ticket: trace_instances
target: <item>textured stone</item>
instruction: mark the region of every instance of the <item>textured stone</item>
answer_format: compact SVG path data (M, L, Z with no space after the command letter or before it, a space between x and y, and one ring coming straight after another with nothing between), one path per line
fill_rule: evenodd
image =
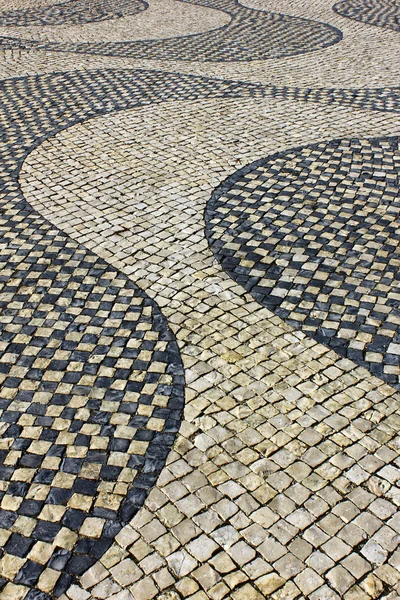
M398 578L398 409L398 360L395 279L398 248L395 225L399 184L397 33L388 31L396 9L380 6L373 21L340 16L321 0L296 4L296 14L275 0L266 7L262 0L246 0L247 7L228 0L150 1L148 9L128 14L145 3L113 0L94 5L90 14L80 1L51 5L50 0L4 0L0 12L2 95L0 118L6 135L2 149L2 210L0 382L2 387L0 546L1 593L16 598L35 586L48 596L83 597L89 593L95 598L191 597L198 600L271 595L271 600L303 596L312 598L379 598ZM221 215L215 201L217 189L227 196ZM280 585L271 593L262 591L257 582ZM328 49L329 40L340 39L341 43Z

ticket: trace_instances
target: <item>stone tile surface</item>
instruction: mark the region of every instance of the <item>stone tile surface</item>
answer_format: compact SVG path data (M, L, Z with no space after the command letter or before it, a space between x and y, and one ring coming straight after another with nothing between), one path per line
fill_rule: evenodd
M0 395L0 600L28 600L127 600L372 599L395 600L400 594L399 324L398 247L399 145L399 45L395 4L279 0L191 0L107 1L95 3L5 0L0 10L0 119L5 133L1 152Z

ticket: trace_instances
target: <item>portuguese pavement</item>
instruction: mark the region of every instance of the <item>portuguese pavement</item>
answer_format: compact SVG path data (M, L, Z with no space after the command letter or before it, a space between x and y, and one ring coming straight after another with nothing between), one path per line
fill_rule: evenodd
M400 599L400 117L400 7L394 0L89 0L2 0L0 8L0 386L0 600L337 600Z

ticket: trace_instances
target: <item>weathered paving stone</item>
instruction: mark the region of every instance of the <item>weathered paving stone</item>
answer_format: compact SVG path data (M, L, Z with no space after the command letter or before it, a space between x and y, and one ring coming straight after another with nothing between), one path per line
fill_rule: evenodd
M204 585L202 593L212 595L205 578L196 581L194 573L201 568L201 560L211 563L219 575L224 577L227 586L244 586L249 577L254 580L272 571L294 578L308 570L299 583L306 589L313 584L318 584L312 594L327 593L336 594L335 588L328 578L328 574L335 566L335 561L344 561L347 555L336 556L334 560L322 550L325 561L312 562L311 555L336 534L340 546L350 553L355 546L366 541L366 532L355 524L351 530L345 528L359 517L359 512L375 499L367 490L349 497L347 501L341 497L347 481L341 475L342 470L348 472L350 482L353 475L352 469L355 459L360 460L360 468L365 474L364 482L371 477L370 471L382 466L380 461L391 463L397 455L383 449L380 458L369 455L364 446L358 443L356 438L343 459L341 451L337 455L334 439L339 441L349 426L349 420L322 406L314 407L299 417L304 435L300 434L301 449L290 446L286 449L287 438L274 437L275 428L285 428L290 432L291 420L286 416L274 413L266 423L262 418L258 427L253 419L261 419L261 414L256 410L251 410L249 406L257 406L249 395L247 408L241 412L239 422L222 413L223 422L217 423L211 411L200 419L201 429L195 429L188 421L182 430L186 436L177 443L175 452L171 453L167 467L158 483L164 494L149 500L153 510L159 511L158 519L179 519L179 513L186 516L171 528L171 534L161 531L159 540L153 538L152 513L143 512L142 520L132 524L142 534L145 545L139 546L149 554L154 549L166 557L172 573L180 581L185 578L185 591L196 587L186 580L195 581L197 587L202 580ZM227 552L239 542L242 530L244 539L257 553L248 563L240 565L234 556L230 565L225 566L198 554L199 544L191 544L196 540L207 539L202 532L211 538ZM332 363L325 365L327 376L323 381L327 391L327 407L331 407L332 382L346 365L351 370L355 366L350 362L341 362L336 357ZM199 377L207 376L211 371L204 361L194 362L192 348L187 356L191 382L196 381L195 374ZM255 448L261 447L267 436L280 444L272 458L262 458ZM292 387L283 389L282 402L296 402L304 396L300 391L308 388L306 384L303 388ZM329 472L326 456L331 456L335 483L341 493L323 483L322 475ZM189 401L188 408L193 408L197 416L196 405L212 388L203 385L191 396L193 403ZM154 297L161 301L166 311L169 303L160 291L160 284L158 279L145 288L151 293L156 289L157 293ZM62 157L62 144L68 144L69 149L75 133L71 129L70 136L54 141L57 156ZM290 575L290 566L286 572L282 563L287 545L297 570ZM126 260L119 250L124 247L117 242L115 254L122 269L129 263L129 256L132 250L128 250ZM232 535L231 540L220 534L220 530L226 531L223 522L227 518L230 522L229 527L240 536ZM252 324L251 329L252 335L241 334L242 345L241 352L246 352L242 342L246 339L253 345L252 337L260 332ZM384 523L369 512L364 520L356 522L370 525L375 517L378 530ZM256 495L247 503L242 503L243 493L237 493L240 488L247 489ZM282 518L286 520L285 537L281 541L277 534L283 529L274 529ZM22 184L28 198L33 198L31 179ZM323 428L315 430L309 427L311 417L324 423ZM243 389L244 377L249 377L242 368L237 384ZM135 541L131 550L141 561L144 555L138 553L139 547ZM261 527L261 535L254 531L247 535L252 523ZM318 540L313 533L316 519L322 540ZM360 432L372 431L360 418ZM46 214L48 208L35 201L35 205ZM260 475L264 477L270 487L261 491L263 480ZM320 475L312 477L312 469L323 469ZM185 574L174 571L180 565L185 565ZM171 510L166 498L175 503L176 511ZM41 158L34 156L36 164L40 164L46 154L45 151ZM268 532L279 539L268 543ZM98 123L98 130L104 132L104 120ZM374 505L375 511L382 511L386 505ZM139 275L142 282L147 281L143 270ZM217 485L212 494L207 484ZM90 237L83 228L78 235ZM75 205L72 194L67 206ZM158 107L157 112L161 119L166 118ZM124 119L124 128L129 129L128 118ZM92 140L97 127L93 121ZM234 403L228 409L238 410L238 406ZM231 364L231 357L229 353L226 364ZM299 459L299 449L304 463L292 457ZM155 206L160 210L160 204L154 199ZM326 432L330 432L332 438L326 439ZM129 172L122 167L125 178ZM174 326L180 330L180 320ZM335 570L330 579L335 582ZM192 471L199 466L203 471ZM220 349L221 354L226 355L226 350ZM314 384L312 394L319 386ZM357 398L360 394L352 387ZM246 447L253 453L243 452ZM67 216L63 228L71 217ZM231 431L236 431L236 441ZM332 553L332 548L328 546L326 550ZM273 568L265 559L273 562ZM366 575L359 574L360 581ZM118 135L113 122L114 134ZM202 147L197 143L197 152ZM194 431L199 431L199 435L193 435ZM186 346L183 339L180 346ZM191 340L191 347L197 341ZM299 468L299 462L306 468ZM86 152L83 144L82 155ZM233 428L226 427L232 422ZM179 145L174 150L179 153ZM191 421L196 423L196 415ZM244 425L246 417L250 421ZM207 535L215 530L215 535ZM95 198L101 194L96 191ZM360 390L362 397L366 392ZM97 240L103 239L97 234ZM136 277L133 271L130 277ZM222 448L216 450L216 444ZM155 241L159 234L154 234ZM111 253L108 260L113 260ZM191 289L196 293L196 286ZM295 582L295 589L300 590ZM83 138L79 135L81 145ZM191 220L194 216L191 209Z
M400 11L396 1L391 1L375 0L368 2L362 2L358 0L344 0L333 5L333 9L340 15L371 25L386 28L390 30L400 31Z
M129 2L118 0L101 0L92 4L89 8L86 2L78 1L69 1L62 3L48 6L16 10L0 11L0 27L7 26L16 26L21 27L33 25L74 25L106 20L139 13L147 8L147 3L143 0L136 0Z
M98 54L144 59L220 61L246 61L299 54L316 50L338 43L343 35L339 30L331 26L310 20L295 18L287 15L251 9L239 4L238 0L196 0L195 4L216 9L228 13L232 20L226 25L209 32L169 39L123 42L51 44L5 37L0 39L0 44L6 47L21 43L25 47L59 51ZM2 25L12 25L23 26L29 24L58 24L64 21L81 22L115 17L119 6L120 16L131 11L135 12L143 8L142 2L135 2L131 8L130 4L114 0L102 1L96 6L98 14L88 11L84 2L75 8L75 1L42 9L42 14L35 17L32 10L18 12L4 13ZM187 3L192 0L180 0Z
M248 8L233 2L209 2L185 13L183 4L179 33L155 23L151 40L125 44L128 26L153 10L132 14L145 3L105 3L90 12L78 2L54 5L48 0L3 0L2 12L27 21L7 26L19 46L0 55L1 74L38 74L0 82L4 135L2 207L5 226L1 249L7 268L2 270L4 343L2 385L0 524L0 600L76 600L215 599L230 598L394 600L399 592L399 397L394 388L399 343L369 310L355 306L375 333L362 331L368 365L380 365L388 353L395 358L379 377L313 339L261 305L215 261L204 236L204 208L214 189L230 175L256 160L319 145L326 169L312 171L327 188L350 189L358 179L336 181L346 164L342 151L326 157L331 139L343 140L369 160L362 184L366 196L382 195L369 214L374 234L366 242L378 265L384 265L381 247L382 206L393 208L396 150L381 143L400 134L396 55L395 32L343 17L319 0L299 3L247 0ZM223 31L209 32L213 8L228 10L233 20ZM346 228L347 205L331 198L328 205ZM54 35L63 30L58 49L95 50L99 55L55 53ZM35 19L50 40L34 50ZM375 302L384 312L388 290L380 288ZM331 322L341 324L347 314L335 305ZM295 219L284 208L279 227L287 228ZM193 36L185 15L199 15ZM353 267L350 248L350 266L365 282L365 265ZM160 343L174 347L173 355L163 356ZM139 61L141 51L158 62ZM185 414L181 421L185 371ZM121 515L131 489L133 501ZM310 310L308 296L300 308Z
M398 137L379 140L346 140L320 144L278 154L249 165L229 178L216 190L207 207L206 218L209 245L224 269L261 304L317 340L328 345L340 354L366 367L389 383L399 386L400 357L393 342L400 334L399 288L396 274L400 263L399 242L397 229L399 184L398 177L400 155ZM349 422L336 414L326 422L338 430L343 429ZM363 481L362 468L357 479ZM317 458L309 464L316 467Z

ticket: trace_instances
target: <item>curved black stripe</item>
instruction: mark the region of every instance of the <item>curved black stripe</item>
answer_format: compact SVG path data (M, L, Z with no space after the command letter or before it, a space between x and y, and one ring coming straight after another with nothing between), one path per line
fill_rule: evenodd
M2 257L9 270L2 269L0 284L8 288L0 300L8 305L3 312L5 352L1 365L4 390L0 421L3 433L0 477L7 483L15 467L33 468L45 487L52 476L51 464L68 474L82 466L65 459L67 441L52 439L69 421L79 431L67 431L81 448L90 433L81 433L82 421L91 426L99 426L103 437L114 437L117 424L111 422L109 404L99 407L97 394L104 394L105 403L114 402L121 414L134 419L140 436L156 431L150 440L135 440L150 443L144 456L129 449L124 451L138 468L138 473L115 515L112 508L102 506L95 516L107 520L105 541L101 543L82 534L72 551L59 552L51 558L52 568L61 572L52 596L60 595L79 571L85 568L106 549L116 531L138 509L157 477L178 428L183 399L183 372L175 340L156 304L126 278L104 261L71 240L35 212L21 195L18 184L19 169L29 152L43 141L64 129L89 118L135 107L173 100L270 96L325 103L341 103L369 109L398 110L398 90L301 90L152 71L109 70L105 71L61 73L19 78L0 82L0 119L4 123L0 153L1 174L0 195L1 205L0 226ZM155 375L142 356L124 356L137 363L116 365L114 351L132 352L128 340L134 340L145 324L166 347L148 363L164 362L172 384L152 381ZM24 448L27 438L19 436L22 412L24 419L40 419L37 424L48 438L41 441L49 444L50 463L42 469L32 447ZM109 373L84 372L85 364L95 372L99 357L105 368L120 370L114 379L127 383L133 371L150 375L149 386L155 385L140 402L134 402L143 390L113 387ZM14 483L11 496L16 499L15 511L0 511L0 527L10 531L16 513L35 514L43 506L20 499L27 490L26 482ZM4 551L28 553L34 538L56 535L55 527L39 525L25 541L12 535ZM138 408L160 395L168 399L166 406L156 406L156 418L164 422L164 432L149 429ZM36 582L41 570L33 560L15 576L32 588L31 599L37 595ZM10 466L5 459L8 449L6 439L21 445L19 462ZM48 491L48 500L67 503L67 495L58 484ZM104 449L91 448L99 453L89 455L89 461L103 469ZM65 517L67 528L77 527L81 515L71 512ZM70 397L84 398L94 403L89 406L71 406ZM120 471L105 467L102 476L106 481L119 476ZM138 351L151 352L147 339L142 339ZM57 414L39 414L50 403ZM57 344L64 353L59 357L50 356ZM61 389L53 389L61 374ZM108 344L104 338L116 339L116 344ZM87 380L73 379L82 372ZM63 360L74 367L67 372ZM10 372L19 360L18 372ZM22 393L16 406L13 398ZM62 381L65 372L71 380ZM80 494L85 483L79 482Z
M400 234L398 230L400 153L399 138L390 137L370 140L334 140L281 152L251 164L233 174L216 189L208 203L205 214L207 238L211 249L225 271L251 294L255 300L310 336L360 365L369 368L372 373L399 389L398 368L400 356L400 316L399 295Z
M261 60L283 56L290 56L309 52L330 46L339 42L342 38L342 33L335 27L315 21L281 14L250 9L239 4L238 0L179 0L227 12L231 17L231 22L220 28L207 32L167 39L119 42L73 43L46 43L14 38L0 38L2 45L17 45L27 48L49 49L53 51L87 53L145 59L186 60L224 62Z
M88 23L108 20L130 15L134 15L144 11L148 8L148 4L143 0L91 0L90 6L86 0L67 0L69 1L41 7L14 10L0 11L0 27L11 26L17 27L34 26L79 25Z
M344 0L333 5L333 10L340 15L366 24L384 28L389 30L400 31L400 7L395 0L369 0L366 2L362 0Z

